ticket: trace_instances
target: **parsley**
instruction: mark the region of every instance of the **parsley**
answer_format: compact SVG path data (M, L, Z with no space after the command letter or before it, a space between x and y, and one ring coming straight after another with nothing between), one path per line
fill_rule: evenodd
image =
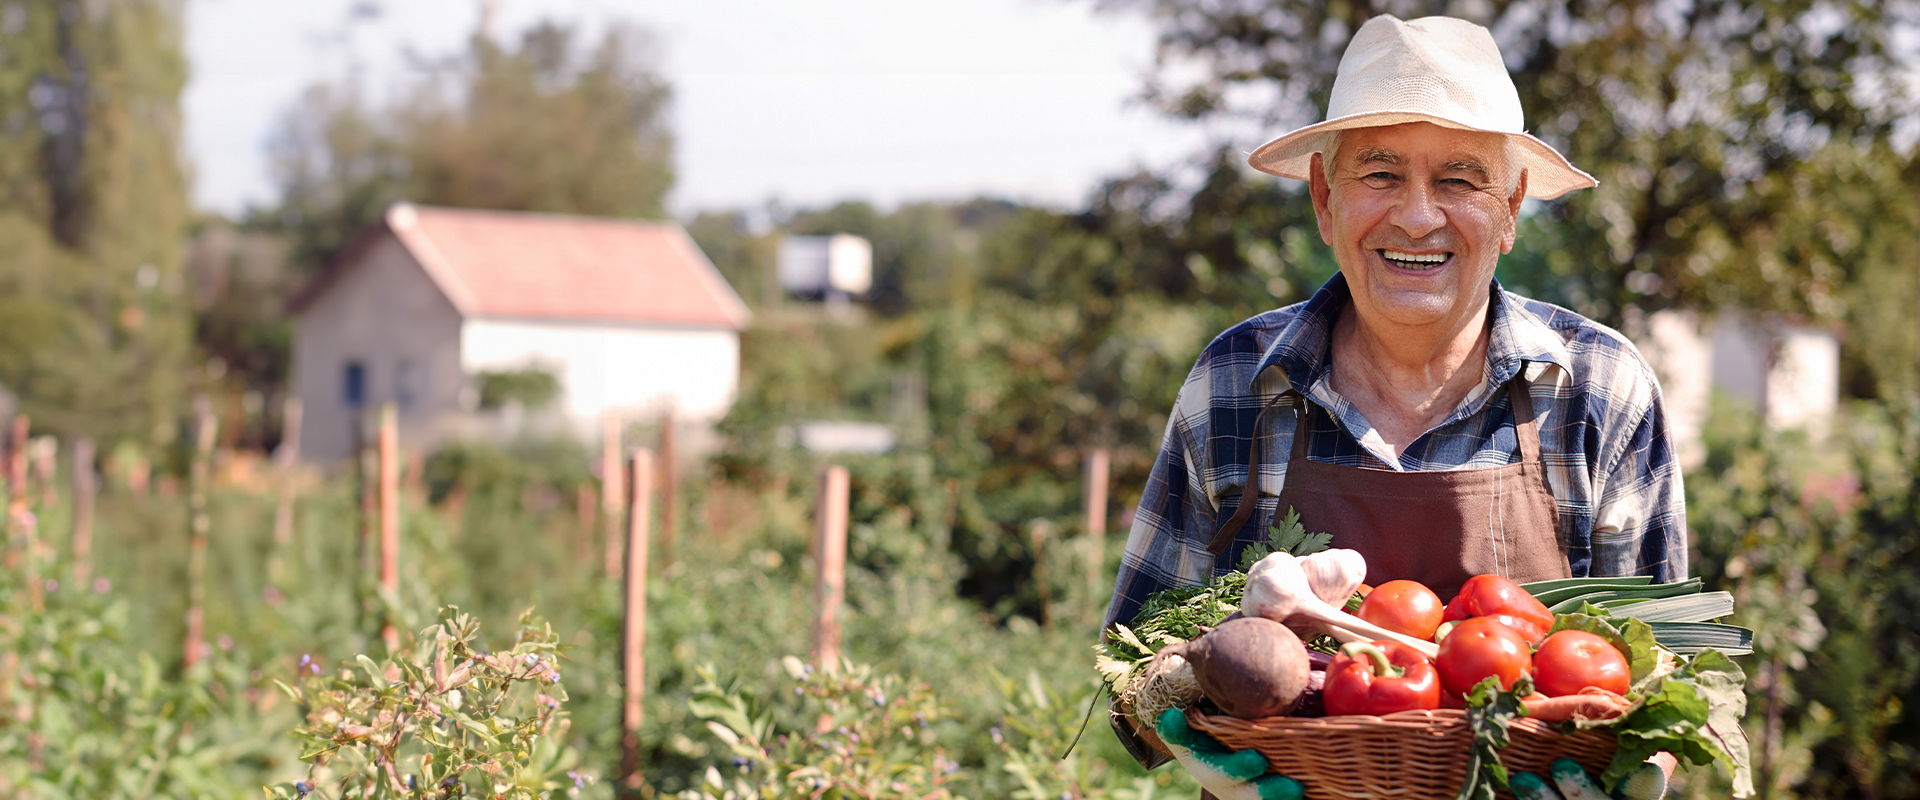
M1333 536L1328 533L1308 533L1300 522L1297 510L1290 508L1288 514L1278 523L1270 526L1268 541L1252 544L1243 553L1237 571L1246 572L1261 559L1275 552L1286 552L1296 556L1304 556L1329 549Z

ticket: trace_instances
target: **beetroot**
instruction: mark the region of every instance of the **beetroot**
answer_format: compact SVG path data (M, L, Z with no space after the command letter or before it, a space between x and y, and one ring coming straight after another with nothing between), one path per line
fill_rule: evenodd
M1305 646L1285 625L1263 617L1249 616L1225 622L1189 644L1186 655L1203 694L1227 714L1245 719L1290 714L1308 687L1310 668Z

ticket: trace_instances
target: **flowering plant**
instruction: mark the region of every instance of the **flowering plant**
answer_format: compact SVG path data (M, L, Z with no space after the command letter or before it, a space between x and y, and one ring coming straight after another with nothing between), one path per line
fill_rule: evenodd
M519 633L511 649L491 653L476 646L479 623L456 608L447 608L441 623L420 632L411 653L379 663L364 654L330 673L305 656L300 663L307 674L298 687L278 684L305 712L306 724L292 733L304 743L302 758L309 766L306 779L268 789L274 798L480 797L525 800L548 797L553 790L581 788L587 779L576 770L577 753L559 746L567 725L555 634L529 612L521 616Z
M710 667L699 668L701 682L689 707L734 754L731 778L710 767L701 786L680 794L682 800L820 797L951 799L946 785L960 768L938 744L934 726L944 712L929 685L905 683L892 674L878 674L873 668L843 660L836 671L820 671L790 655L781 660L792 687L783 686L770 698L755 698L736 681L722 688Z

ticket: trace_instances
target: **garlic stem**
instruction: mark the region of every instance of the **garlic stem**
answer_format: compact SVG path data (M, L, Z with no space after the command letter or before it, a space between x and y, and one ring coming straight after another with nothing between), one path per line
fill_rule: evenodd
M1372 638L1399 642L1420 651L1430 658L1437 656L1437 645L1386 629L1349 614L1325 601L1316 594L1300 559L1282 551L1266 556L1250 570L1241 610L1248 615L1257 615L1283 622L1290 617L1299 616L1322 623L1330 627Z

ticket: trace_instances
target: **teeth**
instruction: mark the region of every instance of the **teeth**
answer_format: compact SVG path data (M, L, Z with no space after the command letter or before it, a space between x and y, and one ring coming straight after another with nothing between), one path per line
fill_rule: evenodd
M1430 254L1417 254L1386 250L1381 250L1382 256L1387 259L1396 262L1414 264L1436 265L1446 260L1447 255L1438 253Z

